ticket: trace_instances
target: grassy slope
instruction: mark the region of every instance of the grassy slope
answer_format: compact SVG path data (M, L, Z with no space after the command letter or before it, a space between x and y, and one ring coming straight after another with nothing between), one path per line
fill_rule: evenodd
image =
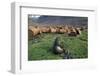
M75 58L87 58L88 52L88 50L87 45L88 47L87 41L88 43L87 38L87 32L82 32L82 34L80 36L76 37L69 37L65 34L49 34L51 33L47 34L42 34L42 35L37 37L34 41L30 40L28 44L28 60L46 60L57 59L61 59L63 58L58 55L56 55L52 53L52 49L51 49L53 45L53 43L56 37L59 36L61 37L61 41L62 41L65 48L70 51L73 57L73 58L77 59Z

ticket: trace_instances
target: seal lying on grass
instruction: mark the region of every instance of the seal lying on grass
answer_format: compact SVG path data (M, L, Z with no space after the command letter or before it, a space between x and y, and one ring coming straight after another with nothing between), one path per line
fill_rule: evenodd
M65 52L65 51L63 47L61 44L60 39L60 37L56 37L56 38L54 42L53 49L53 53L56 54L60 54Z
M55 41L54 42L53 49L53 53L56 54L60 55L64 58L62 59L71 59L72 58L68 50L65 50L65 49L61 42L60 41L60 37L56 37Z

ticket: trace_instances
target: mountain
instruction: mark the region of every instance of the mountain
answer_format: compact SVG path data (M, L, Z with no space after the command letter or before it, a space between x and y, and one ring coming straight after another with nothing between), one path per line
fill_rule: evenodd
M72 25L76 25L87 26L88 24L88 18L86 17L80 17L66 16L52 16L42 15L37 19L33 19L35 18L29 19L29 23L33 24L32 23L46 24L62 24L67 25L65 24Z

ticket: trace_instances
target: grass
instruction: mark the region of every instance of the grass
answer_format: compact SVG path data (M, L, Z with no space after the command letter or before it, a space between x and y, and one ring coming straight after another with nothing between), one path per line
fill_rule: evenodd
M64 46L67 51L68 49L71 54L73 58L73 59L86 58L88 57L88 48L87 48L88 46L87 41L88 43L87 32L84 32L83 30L82 34L76 37L70 37L65 34L58 34L46 33L39 35L33 40L29 40L28 43L28 59L29 61L34 60L50 60L54 59L53 60L61 59L63 58L59 55L56 55L52 53L52 48L55 38L59 36L60 38L61 36L61 41L62 41Z

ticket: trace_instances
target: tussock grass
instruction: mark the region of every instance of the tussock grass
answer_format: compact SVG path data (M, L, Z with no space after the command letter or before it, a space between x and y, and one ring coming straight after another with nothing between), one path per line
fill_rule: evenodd
M88 40L87 35L88 33L84 31L83 30L82 34L76 37L70 37L66 35L68 34L56 34L48 33L44 33L38 36L33 40L29 40L28 43L28 59L29 61L34 60L50 60L54 59L53 60L61 59L63 58L59 55L56 55L52 53L52 48L55 38L59 36L60 38L61 36L61 41L63 44L66 50L70 50L69 51L71 54L73 58L73 59L86 58L88 57Z

